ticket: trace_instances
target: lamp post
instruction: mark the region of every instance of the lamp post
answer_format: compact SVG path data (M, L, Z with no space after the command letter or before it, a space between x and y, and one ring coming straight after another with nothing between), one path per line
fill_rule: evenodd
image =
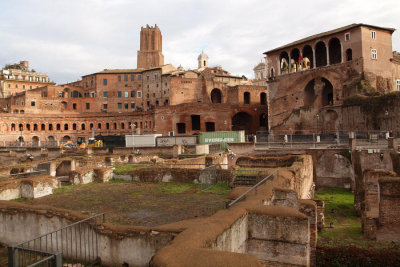
M131 123L132 133L132 153L134 153L134 127L136 127L134 123Z
M386 132L388 132L388 112L386 109L385 114L386 129Z
M319 130L319 114L317 114L316 117L316 133L318 136Z

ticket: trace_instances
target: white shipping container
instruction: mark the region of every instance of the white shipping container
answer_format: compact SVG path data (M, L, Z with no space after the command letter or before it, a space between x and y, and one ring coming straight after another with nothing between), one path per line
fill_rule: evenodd
M162 137L157 137L157 146L171 146L178 145L193 146L197 144L197 136L160 136Z
M134 145L135 148L140 147L155 147L156 145L156 138L163 135L159 134L153 134L151 135L125 135L126 145L126 147L131 147Z

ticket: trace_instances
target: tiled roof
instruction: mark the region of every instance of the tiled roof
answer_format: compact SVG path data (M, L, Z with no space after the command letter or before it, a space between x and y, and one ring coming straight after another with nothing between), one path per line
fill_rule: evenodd
M371 25L359 23L358 24L354 23L354 24L349 25L329 31L310 36L291 43L285 45L268 51L263 53L266 54L289 47L304 43L315 39L327 36L345 31L349 30L353 28L364 26L388 31L392 33L396 30L393 28L388 28Z

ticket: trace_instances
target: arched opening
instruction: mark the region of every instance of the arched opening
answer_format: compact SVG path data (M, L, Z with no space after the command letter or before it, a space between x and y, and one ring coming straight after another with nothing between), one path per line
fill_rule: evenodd
M19 124L19 128L18 126L19 130L19 131L23 131L23 124Z
M68 124L64 124L64 130L68 130L69 128Z
M71 140L70 136L67 135L63 137L62 141L65 142L66 142Z
M39 137L37 136L33 136L32 139L32 146L36 147L39 146Z
M31 130L30 124L26 124L26 130L29 131Z
M268 123L268 115L266 113L262 113L261 115L260 113L259 122L260 127L267 127Z
M125 124L123 123L121 123L121 129L125 129Z
M71 98L81 98L82 96L82 95L79 91L75 90L71 92Z
M322 129L325 130L329 131L333 131L337 129L336 125L338 117L338 115L336 111L332 110L327 110L325 114L323 116L323 125L321 125Z
M333 93L333 87L332 85L327 79L323 78L320 80L323 82L322 97L322 106L332 105L334 104Z
M270 78L274 78L274 68L271 68L270 73Z
M346 61L351 61L352 59L352 48L351 50L350 48L346 50Z
M250 93L248 92L244 92L244 104L250 104Z
M55 140L54 136L48 136L48 141L55 141Z
M342 58L341 45L340 40L337 38L332 38L329 42L329 61L331 65L333 64L337 64L342 62Z
M58 131L61 130L61 126L62 125L58 124L57 123L56 128Z
M306 86L305 89L304 102L304 106L307 107L312 107L315 100L315 93L314 89L315 81L313 78Z
M288 53L284 51L285 52L281 52L280 57L280 62L281 74L285 74L288 73L288 69L289 65L288 66L289 58Z
M20 145L23 145L24 141L24 139L21 135L20 138L19 136L17 140Z
M85 130L85 124L81 124L81 130Z
M215 123L213 122L207 122L205 123L206 131L207 132L214 132L215 130Z
M245 112L239 112L232 117L232 131L245 130L247 135L248 134L249 134L251 129L252 121L252 116Z
M41 130L44 131L45 131L45 124L41 124Z
M295 72L299 71L298 65L299 66L300 64L300 53L299 49L296 48L291 51L291 72Z
M75 123L73 123L73 130L77 130L77 124Z
M260 104L262 105L266 105L267 103L266 93L264 92L263 91L260 95Z
M311 46L309 45L305 45L303 49L303 69L312 69L313 67L314 60L313 55L313 51Z
M90 123L90 130L92 130L94 126L93 123Z
M327 64L327 54L326 47L324 42L321 41L317 43L315 48L316 62L316 67L326 66Z
M108 123L106 123L106 129L109 130L110 128L110 124Z
M48 130L51 131L53 130L53 125L51 124L48 125Z
M117 129L117 123L114 123L113 126L114 129Z
M221 90L220 90L216 88L211 91L211 103L222 103L222 95Z
M101 129L102 128L102 124L100 123L98 123L98 129Z
M15 124L13 122L11 125L11 131L15 131Z
M37 131L38 129L38 125L36 124L34 124L33 129L33 131Z

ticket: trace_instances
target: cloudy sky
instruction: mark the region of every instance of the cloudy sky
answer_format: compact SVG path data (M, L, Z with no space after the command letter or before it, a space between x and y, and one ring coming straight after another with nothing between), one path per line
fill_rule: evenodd
M335 1L318 0L306 1L266 0L223 0L156 0L150 1L126 0L0 0L0 66L25 60L30 61L30 66L39 72L48 73L51 79L58 83L75 81L84 75L99 71L106 68L136 68L136 58L139 47L139 34L141 26L158 24L163 34L163 53L165 57L165 63L191 68L197 68L197 57L203 49L209 56L209 66L220 65L233 74L253 77L253 67L261 61L263 52L304 37L354 23L363 23L400 29L400 0L389 0L373 1L369 0ZM393 50L400 51L400 32L396 31L393 36Z

